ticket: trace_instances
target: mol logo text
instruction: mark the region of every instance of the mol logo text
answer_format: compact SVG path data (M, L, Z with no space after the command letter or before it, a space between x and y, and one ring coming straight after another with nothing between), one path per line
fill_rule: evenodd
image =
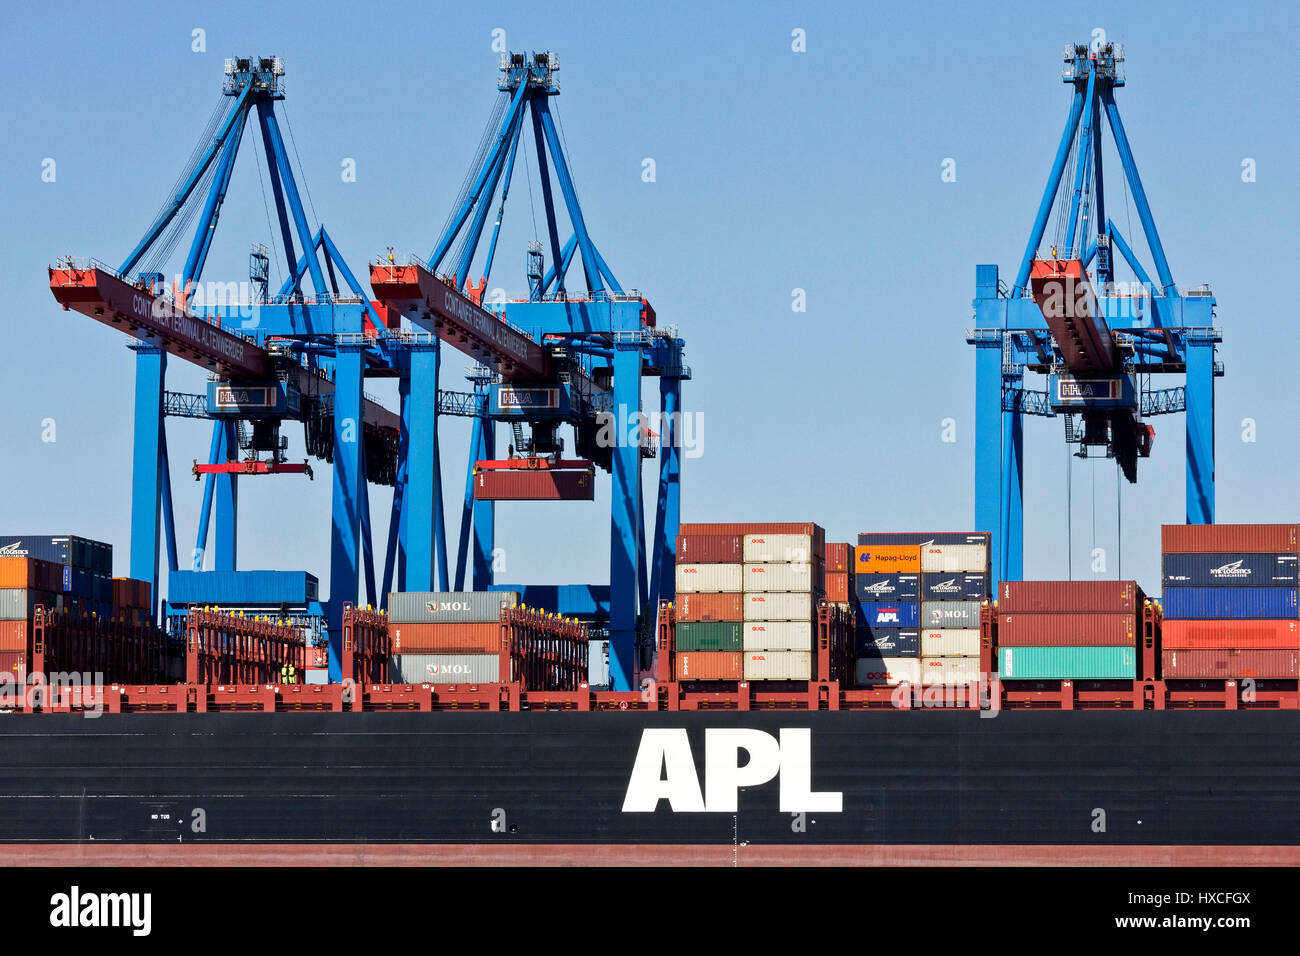
M454 601L450 602L433 602L426 602L426 608L432 613L459 611L465 611L467 612L471 610L470 604L467 602Z
M461 674L468 675L470 671L469 665L459 664L431 664L426 667L427 672L431 675Z
M752 728L707 728L704 734L704 778L702 786L686 729L644 729L622 808L625 813L655 813L661 800L667 800L672 812L737 813L740 788L761 786L779 777L779 808L782 813L821 812L842 812L842 792L813 792L811 776L811 730L807 728L782 728L777 736ZM742 764L741 750L748 756Z

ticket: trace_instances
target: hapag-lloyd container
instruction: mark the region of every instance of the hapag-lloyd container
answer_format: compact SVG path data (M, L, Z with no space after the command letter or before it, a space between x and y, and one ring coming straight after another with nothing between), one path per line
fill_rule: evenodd
M961 628L978 628L980 624L981 601L924 601L921 605L921 622L924 627Z
M998 610L1001 614L1036 612L1135 612L1141 608L1142 593L1134 581L1101 581L1003 581L998 588Z
M997 641L1000 646L1137 646L1136 616L1132 614L1086 613L1017 613L998 615Z
M679 622L675 628L675 646L678 651L739 651L744 648L741 623L731 622Z
M989 578L985 572L966 572L956 573L931 572L921 574L921 597L923 601L979 601L989 596Z
M859 687L882 686L896 686L901 683L920 685L921 666L918 658L861 657L855 663L855 682Z
M502 624L489 622L460 624L450 623L426 623L390 624L390 633L394 654L407 653L494 653L500 650Z
M744 595L737 593L686 593L679 596L676 609L676 617L679 622L740 621L744 619Z
M1300 524L1287 524L1185 525L1163 525L1161 531L1161 552L1166 554L1244 552L1300 554Z
M1004 680L1013 679L1029 680L1042 679L1136 679L1136 651L1134 647L1060 646L1005 646L998 649L999 677Z
M919 546L905 545L860 545L854 548L854 569L857 574L917 574L921 571L920 550Z
M811 535L797 534L769 534L751 533L743 537L743 561L748 564L753 563L811 563L813 559L813 540Z
M980 677L980 662L978 657L924 657L920 659L921 681L922 686L928 686L948 684L963 684L978 681Z
M1236 649L1168 650L1162 652L1162 675L1164 679L1206 679L1229 678L1294 679L1300 676L1300 650Z
M393 656L390 660L390 681L394 683L434 683L441 684L496 683L500 681L500 654L403 654Z
M1298 603L1298 591L1296 587L1167 587L1162 592L1165 619L1296 619L1300 614Z
M765 591L770 592L812 592L814 580L811 563L745 563L743 573L744 591L749 592Z
M517 591L483 591L437 592L390 592L388 607L389 622L393 624L422 623L483 623L499 621L502 608L517 606L521 597Z
M857 620L859 630L870 630L881 627L888 628L918 628L920 624L920 605L916 602L860 602Z
M953 545L931 545L920 548L920 571L929 573L938 572L944 573L963 572L987 572L989 561L989 548L983 544L955 544Z
M811 622L815 612L811 594L794 592L784 593L764 592L754 593L744 594L744 619L748 621L783 620Z
M980 633L978 628L966 629L922 629L920 633L920 653L922 657L980 657Z
M812 676L812 651L774 650L746 651L743 656L743 675L745 680L810 680Z
M743 624L743 650L811 650L813 643L812 625L810 621L771 621L761 622L751 621Z
M1161 642L1164 649L1255 649L1288 650L1300 649L1300 620L1207 620L1203 621L1167 621L1163 622Z
M675 571L676 592L681 593L700 593L739 592L743 591L743 564L678 564Z
M1222 585L1245 586L1283 586L1300 584L1300 556L1293 554L1259 554L1247 552L1231 552L1215 554L1166 554L1162 556L1164 586L1207 586Z
M912 658L920 656L920 629L878 628L870 631L859 630L854 633L854 652L856 657L879 657Z
M676 564L702 563L743 563L742 535L692 535L678 534L677 541Z
M675 676L677 680L741 680L744 676L743 652L680 652L675 655Z
M857 573L854 578L855 592L860 601L915 601L919 599L919 573L900 573L896 574L870 573Z

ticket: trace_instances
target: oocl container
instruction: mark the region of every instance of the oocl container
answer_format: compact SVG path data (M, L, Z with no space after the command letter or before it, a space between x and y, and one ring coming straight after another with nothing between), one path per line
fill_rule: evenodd
M683 535L677 537L676 564L702 563L743 563L742 535Z
M998 652L999 674L1002 679L1136 679L1136 650L1132 647L1097 647L1019 646L1015 647L1000 647Z
M998 612L1003 613L1048 612L1134 612L1141 608L1141 592L1133 581L1003 581L998 588Z
M1198 649L1194 650L1163 650L1162 655L1162 676L1166 679L1217 679L1222 678L1295 679L1300 676L1300 650L1234 649Z
M1162 559L1164 587L1189 585L1283 586L1300 584L1298 573L1300 558L1294 554L1259 554L1247 552L1232 552L1215 554L1165 554Z
M920 656L920 631L915 629L891 628L887 629L880 628L869 631L857 630L854 637L854 648L855 656L868 657L915 658Z
M857 574L917 574L921 571L920 546L906 545L860 545L854 548L855 556L854 569Z
M920 652L922 657L980 657L980 630L976 629L922 629L920 633Z
M1243 552L1300 554L1300 524L1287 524L1185 525L1162 525L1161 552L1168 554Z
M965 628L976 628L980 627L981 601L924 601L921 605L921 622L926 627Z
M855 594L860 601L916 601L920 597L918 573L885 574L881 573L859 573L854 576Z
M743 566L739 564L680 564L676 566L675 579L677 593L700 593L739 592L743 591Z
M1300 614L1297 597L1298 593L1296 587L1190 587L1169 587L1163 591L1163 606L1165 619L1296 619Z
M931 657L920 659L921 681L923 686L964 684L980 680L979 657Z
M770 592L812 592L814 580L810 563L745 563L744 568L744 591L749 592L765 591Z
M801 563L812 563L813 540L811 535L799 534L771 534L751 533L743 537L743 562L748 563L776 563L780 562Z
M403 654L392 656L390 667L390 680L395 683L434 683L438 684L499 683L500 654Z
M741 621L744 617L744 595L737 593L686 593L679 596L675 613L679 622L705 621Z
M1161 644L1164 649L1264 649L1283 650L1300 649L1300 621L1270 620L1208 620L1204 621L1164 621L1162 628Z
M812 622L814 611L811 593L781 593L759 592L744 594L744 619L752 621L771 620L786 620Z
M743 676L747 680L810 680L812 676L811 669L812 656L810 651L763 650L744 652Z
M920 660L916 658L878 658L862 657L855 662L855 682L859 687L882 686L896 686L901 683L919 685L921 672Z
M744 672L743 656L742 652L680 652L675 655L675 676L677 680L743 680Z
M433 592L414 591L389 593L388 616L391 623L483 623L499 621L502 608L517 606L520 600L520 593L512 591L485 591Z
M739 651L743 649L742 624L733 622L679 622L675 629L675 646L678 651Z
M1081 613L1018 613L1014 614L999 614L997 637L999 646L1136 646L1136 616L1131 614Z
M963 572L986 572L988 568L988 547L983 544L956 544L952 545L931 545L920 548L920 570L924 572L940 572L944 573Z
M743 650L811 650L813 642L811 621L775 621L759 622L751 621L743 624Z

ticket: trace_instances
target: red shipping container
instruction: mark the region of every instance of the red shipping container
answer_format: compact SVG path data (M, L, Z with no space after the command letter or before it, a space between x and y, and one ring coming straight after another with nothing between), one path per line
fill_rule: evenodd
M394 654L411 653L498 653L501 645L501 625L495 622L481 623L427 623L390 624Z
M743 595L738 593L687 593L678 596L676 619L683 622L740 622L744 620L743 607Z
M1252 649L1291 650L1300 649L1300 620L1165 620L1162 626L1161 644L1163 649Z
M1185 525L1163 525L1161 539L1162 553L1222 553L1231 552L1300 554L1300 524L1251 524Z
M825 548L825 566L827 573L848 572L852 567L852 547L847 543L826 543Z
M1134 581L1004 581L999 585L998 610L1000 614L1035 612L1063 613L1100 612L1136 612L1141 609L1144 594Z
M742 563L742 535L696 535L678 534L677 540L676 562L680 564Z
M0 651L25 651L28 645L29 627L27 621L0 621Z
M998 613L997 645L1005 646L1136 646L1136 615L1097 613L1080 614L1070 613L1028 613L1006 614Z
M676 671L675 676L677 680L743 680L743 652L684 652L676 654Z
M476 500L594 500L594 473L586 471L552 471L548 469L522 470L488 469L477 472L474 478L474 496Z
M1300 650L1233 649L1227 650L1198 649L1194 650L1163 650L1162 655L1162 675L1164 679L1246 678L1269 679L1294 679L1300 676Z
M0 677L6 677L10 680L16 682L21 678L25 679L27 672L27 651L12 651L0 650Z
M825 576L825 600L832 603L841 603L845 604L850 602L850 588L849 581L850 575L846 573L832 573L828 571Z
M813 541L814 563L822 559L825 547L825 530L816 524L811 522L761 522L757 523L680 523L678 531L680 535L738 535L742 536L753 533L768 534L804 534L812 536Z

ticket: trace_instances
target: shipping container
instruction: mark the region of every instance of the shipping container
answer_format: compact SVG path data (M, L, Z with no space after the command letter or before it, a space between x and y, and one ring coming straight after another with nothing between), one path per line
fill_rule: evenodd
M989 548L984 544L956 544L952 545L931 545L920 548L920 571L933 573L976 572L987 572L989 564Z
M1169 587L1163 591L1163 606L1165 619L1296 619L1299 615L1296 587L1243 587L1231 586L1197 587Z
M920 598L919 573L900 573L896 574L874 573L859 573L854 575L855 594L860 601L916 601Z
M1098 679L1136 679L1136 649L1130 646L1101 647L1097 646L1018 646L1014 647L1000 647L998 651L999 677L1004 680Z
M748 621L777 620L804 621L810 622L816 613L811 594L794 592L786 593L761 593L745 593L744 598L744 619Z
M675 646L678 651L718 651L735 652L743 649L742 624L733 622L678 622L675 628Z
M852 553L851 546L847 543L829 543L825 544L824 559L826 573L838 573L847 572L852 569Z
M73 535L0 535L0 553L42 559L59 565L78 567L112 575L112 545Z
M499 653L502 637L502 624L490 623L417 623L391 624L390 633L394 653Z
M22 651L30 649L28 643L30 635L29 623L24 620L6 620L0 622L0 651Z
M772 650L760 650L744 652L743 675L745 680L812 680L812 651Z
M772 621L760 622L752 621L743 624L743 643L742 650L813 650L813 629L811 621Z
M991 535L987 532L920 532L862 532L857 537L857 545L910 545L918 547L932 545L960 545L967 544L988 546Z
M34 558L15 556L0 556L0 588L9 589L32 589L46 591L62 591L62 568L54 563Z
M474 500L544 500L587 501L594 500L594 471L540 469L487 469L477 471L473 477Z
M680 681L703 680L742 680L744 675L743 652L683 652L675 654L675 678Z
M811 563L745 563L744 568L744 592L811 592L814 588L814 577Z
M971 572L953 573L931 572L921 574L921 597L923 601L982 601L990 596L989 587L990 582L989 575L984 572Z
M737 622L744 619L744 595L740 593L683 593L678 598L676 609L676 617L679 622L708 621L730 621Z
M1055 613L1072 612L1133 613L1141 609L1143 594L1134 581L1004 581L998 587L998 612L1003 613L1049 612Z
M1240 552L1300 554L1300 524L1229 524L1191 525L1162 525L1161 548L1162 554L1212 553Z
M904 545L860 545L855 548L854 570L858 574L919 574L921 567L920 546Z
M980 629L974 628L931 629L920 630L920 653L922 657L980 657Z
M678 534L677 539L676 564L743 563L742 535L692 535Z
M811 535L797 534L761 534L751 533L743 537L743 560L745 564L785 563L811 564L813 560L813 541Z
M998 615L997 642L1002 646L1137 646L1137 617L1131 614L1087 613L1019 613Z
M1300 620L1205 620L1201 621L1164 621L1162 627L1161 644L1164 649L1258 649L1289 650L1300 649Z
M878 627L891 628L918 628L920 624L920 605L916 602L860 602L857 619L859 629L873 629Z
M427 654L409 653L392 656L390 663L390 683L468 684L500 682L500 654Z
M920 659L921 681L923 686L967 684L981 680L979 657L924 657Z
M0 650L0 677L14 683L25 683L28 672L27 666L28 656L26 651L6 651Z
M319 599L319 584L316 576L304 571L277 571L261 570L239 571L196 571L178 570L169 573L167 601L174 605L217 605L223 607L243 607L253 605L277 606L286 603L292 606L301 606Z
M980 627L981 601L924 601L921 605L921 622L924 627L963 628L976 628Z
M1162 652L1162 677L1167 680L1180 679L1300 679L1300 650L1238 649L1197 649L1193 650L1169 649Z
M901 628L877 628L870 630L856 630L854 637L854 656L863 657L874 656L900 658L920 657L920 630Z
M588 645L588 684L591 689L608 689L611 685L609 650L610 641L605 640L589 640Z
M443 592L413 591L409 592L393 592L389 594L387 613L391 624L421 623L494 623L500 621L502 607L513 607L520 603L520 593L512 591L477 591Z
M743 564L684 564L676 566L675 573L676 590L679 594L695 593L743 592Z
M831 603L849 604L855 596L852 592L850 584L850 573L827 573L824 578L825 588L825 600Z
M59 595L50 592L21 588L2 588L0 592L0 620L13 621L31 621L35 606L41 605L51 612L57 609L59 604Z
M855 663L855 684L860 687L883 686L896 686L901 683L920 685L920 661L916 658L885 658L859 657Z
M1224 585L1247 586L1283 586L1300 584L1300 558L1295 554L1268 554L1244 552L1229 552L1214 554L1166 554L1162 556L1163 586L1203 586Z

